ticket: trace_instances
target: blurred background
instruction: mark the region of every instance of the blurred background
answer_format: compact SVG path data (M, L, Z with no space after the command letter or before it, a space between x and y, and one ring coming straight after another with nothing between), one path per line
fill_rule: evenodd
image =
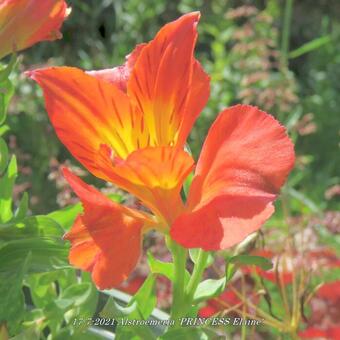
M31 214L44 214L76 202L58 169L64 164L71 166L76 173L105 192L118 194L129 205L139 205L134 199L88 174L71 156L57 138L48 120L40 88L22 75L23 71L48 65L64 65L80 67L87 70L107 68L122 64L125 56L139 43L150 40L161 26L186 12L200 10L202 15L196 52L196 57L211 76L211 96L207 106L201 114L189 138L189 145L196 159L209 126L223 108L238 103L251 103L272 114L286 126L296 146L296 165L276 205L276 212L263 230L264 239L257 244L268 251L261 256L285 258L281 263L282 280L260 273L267 280L268 295L280 302L273 313L282 319L287 317L282 310L279 294L285 293L285 283L293 285L286 288L296 305L301 304L301 319L305 327L318 325L324 330L339 324L340 293L339 269L340 193L340 149L340 2L336 0L270 0L266 1L206 0L86 0L67 0L73 12L62 27L63 39L52 43L41 43L22 54L20 68L14 76L16 93L11 103L7 122L9 129L5 136L12 152L17 155L20 175L14 192L17 198L25 191L29 192ZM130 293L136 292L148 272L145 257L128 283L122 289ZM147 247L159 257L169 261L163 239L152 233L146 240ZM158 307L167 310L171 300L169 284L161 282L158 288ZM258 282L248 272L234 281L236 288L247 286L251 294ZM223 256L217 257L207 276L220 277L224 267ZM209 316L212 311L224 309L214 301L201 310L201 316ZM311 300L307 295L324 282L331 282L331 286L325 286L324 291ZM302 287L298 296L294 296L294 283L297 276ZM223 303L236 304L229 292L221 297ZM247 290L242 288L243 296L247 298ZM304 307L310 301L305 316Z

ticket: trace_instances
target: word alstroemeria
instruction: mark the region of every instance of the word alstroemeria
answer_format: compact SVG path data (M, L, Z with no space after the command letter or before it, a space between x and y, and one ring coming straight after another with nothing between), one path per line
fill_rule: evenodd
M220 113L209 131L196 166L193 180L186 203L182 202L180 192L185 179L194 167L194 160L184 149L184 144L197 117L204 107L209 97L209 78L193 55L197 34L196 27L200 17L199 13L189 13L163 27L150 43L138 45L127 58L124 65L111 69L87 72L75 68L55 67L30 71L29 75L42 86L49 116L58 136L75 158L96 176L119 186L139 198L154 215L145 214L114 203L65 169L64 174L83 204L84 210L66 236L71 242L70 262L79 268L92 272L93 281L102 289L117 285L128 276L139 258L142 234L152 228L163 231L184 247L211 250L225 249L241 241L249 234L259 229L274 211L273 203L294 163L294 150L284 128L270 115L252 106L238 105L227 109Z
M69 12L65 0L0 0L0 58L1 58L13 52L19 51L29 47L38 42L46 40L54 40L61 37L59 30L62 24Z

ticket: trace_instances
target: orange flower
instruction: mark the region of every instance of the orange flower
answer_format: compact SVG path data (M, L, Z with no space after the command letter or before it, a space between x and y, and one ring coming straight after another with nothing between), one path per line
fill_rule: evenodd
M182 148L195 120L207 101L209 94L209 79L193 56L193 50L197 35L196 28L200 13L191 13L163 27L153 40L147 44L137 46L124 65L114 69L87 73L75 68L61 67L43 69L29 72L30 76L40 84L44 91L47 111L58 136L74 156L91 172L96 176L114 183L138 197L159 216L163 216L170 221L176 212L181 209L180 191L182 183L193 167L194 161Z
M209 250L227 248L239 242L250 233L258 229L274 211L272 204L294 163L294 153L293 146L284 129L273 117L254 107L242 105L235 106L220 113L210 130L198 161L187 203L183 204L180 194L183 182L194 166L193 158L184 150L185 142L193 124L209 98L209 78L193 55L197 34L196 28L200 15L196 12L187 14L164 26L150 43L140 45L128 56L124 65L111 69L99 71L84 72L76 68L60 67L35 70L28 73L42 87L49 116L58 136L77 160L96 176L119 186L139 198L155 215L155 227L170 234L172 238L184 246ZM119 249L121 240L113 234L111 240L112 247ZM70 233L78 235L77 221ZM88 223L87 229L98 229ZM119 256L130 256L122 251ZM84 258L90 254L83 252ZM82 256L80 251L76 257Z
M251 233L259 229L264 222L273 214L274 210L273 202L276 198L280 188L283 184L294 163L294 152L293 145L287 136L284 128L271 116L255 107L244 105L238 105L222 111L217 118L210 129L204 144L196 167L195 174L189 193L185 212L175 220L170 231L171 236L184 247L211 250L225 249L238 243Z
M86 184L68 170L64 168L63 172L65 177L82 202L84 209L84 213L78 216L72 228L63 238L70 240L72 245L69 258L71 264L83 270L92 272L92 278L98 287L103 289L109 287L117 285L127 278L129 273L133 270L140 256L141 240L142 233L153 227L154 221L146 214L120 205L112 201L96 190ZM113 239L115 243L113 248L112 244Z
M2 0L0 3L0 58L1 58L15 51L22 50L29 47L38 42L46 40L54 40L61 37L59 30L62 24L69 12L66 4L64 0Z

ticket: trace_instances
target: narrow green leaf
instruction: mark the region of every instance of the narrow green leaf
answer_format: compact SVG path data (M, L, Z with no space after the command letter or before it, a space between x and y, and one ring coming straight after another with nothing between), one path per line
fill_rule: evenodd
M155 292L155 283L156 275L152 274L148 276L148 277L138 291L132 298L128 305L131 306L135 301L137 304L137 308L143 319L146 320L151 314L153 310L156 306L157 300Z
M320 37L306 43L294 50L289 53L289 58L292 59L299 57L305 54L313 51L331 42L332 41L331 36L327 35L326 36Z
M19 204L19 205L15 213L15 219L18 220L24 219L26 217L28 209L29 199L27 192L24 192Z
M238 265L254 265L259 267L263 269L264 270L268 270L272 268L273 266L272 262L268 259L260 256L242 255L232 256L227 262L232 263Z
M289 187L285 188L286 192L292 197L296 199L302 203L313 212L316 213L321 213L321 209L310 199L307 196L300 192L290 187L288 188Z
M15 156L12 157L7 169L2 178L0 178L0 224L8 221L13 217L12 208L12 194L14 185L17 175L17 164Z
M16 55L17 54L12 54L11 57L9 64L4 68L0 70L0 83L3 82L8 79L9 76L12 71L16 65L17 60Z
M1 137L0 139L0 175L4 172L7 166L8 162L8 148L6 143Z
M185 180L183 186L183 191L186 199L188 196L189 190L194 176L191 172Z
M219 295L224 291L226 283L226 279L224 276L223 278L216 280L212 279L208 279L204 281L199 284L194 295L194 302L197 303Z
M235 264L229 263L227 261L226 265L226 269L225 273L226 281L229 282L232 278L234 275L236 271L236 267Z
M193 249L189 249L189 255L192 262L196 264L198 259L199 253L201 249L199 248L191 248ZM206 268L213 264L214 260L214 257L212 253L210 251L208 257L208 258L206 262L205 268Z
M8 80L4 81L5 82L0 83L0 125L1 125L5 122L7 113L7 109L10 101L14 93L14 87L12 83Z

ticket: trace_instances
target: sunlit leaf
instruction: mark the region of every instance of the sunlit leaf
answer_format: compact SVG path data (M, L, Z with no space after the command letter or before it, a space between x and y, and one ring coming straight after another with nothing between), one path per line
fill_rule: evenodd
M150 269L151 272L155 274L159 274L164 276L168 278L171 281L175 280L174 279L174 264L169 262L163 262L154 258L152 254L148 252L147 256ZM186 271L185 272L185 281L188 282L190 278L190 274Z
M192 262L196 264L198 259L199 253L201 249L197 248L191 248L193 249L189 249L189 255ZM214 260L214 258L213 254L209 252L207 261L206 262L205 268L206 268L213 264Z
M82 212L82 207L80 203L52 212L46 216L50 218L57 222L64 230L68 230L72 225L77 215Z
M197 288L194 295L194 302L197 303L219 295L224 291L226 283L226 279L224 276L223 278L216 280L212 279L208 279L200 283Z

